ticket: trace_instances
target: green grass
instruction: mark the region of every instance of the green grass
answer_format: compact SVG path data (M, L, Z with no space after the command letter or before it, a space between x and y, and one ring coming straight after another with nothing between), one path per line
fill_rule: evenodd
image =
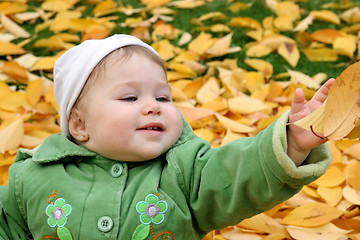
M246 3L253 2L252 6L245 10L235 13L231 12L228 8L231 4L226 0L214 0L206 5L192 9L176 9L176 14L173 22L169 22L174 25L174 27L190 33L196 37L200 32L195 29L199 26L192 24L192 19L197 18L207 13L219 11L224 13L228 19L212 21L209 20L202 23L207 27L216 23L228 24L232 17L243 16L251 17L257 20L261 23L264 18L270 16L276 16L271 10L265 7L264 0L257 0L251 1L247 0L239 1ZM284 72L288 69L292 69L303 72L309 75L313 75L320 72L324 72L330 77L336 77L355 59L350 59L346 57L339 57L339 60L335 62L310 62L301 52L301 57L298 65L294 68L289 65L282 57L275 53L262 58L271 63L274 67L274 75ZM48 52L46 49L40 48L33 49L32 45L37 39L46 38L54 34L48 28L35 34L34 40L28 44L25 48L30 51L39 56L52 55L57 54L54 52ZM246 36L245 29L238 27L231 27L234 32L232 43L233 46L240 46L244 49L246 44L255 40ZM306 15L313 10L319 10L323 9L323 4L331 2L338 3L341 1L313 0L299 0L299 5L305 11ZM314 21L307 31L310 33L318 29L329 28L341 29L344 25L336 26L338 25L318 21ZM246 58L245 51L237 52L216 60L221 60L224 58L237 58L239 66L250 71L252 69L242 61ZM88 8L83 12L83 17L92 17L93 6L85 4L85 0L82 0L78 5L84 5ZM122 0L123 5L130 5L135 8L142 7L141 2L134 0ZM130 33L132 29L117 26L112 33ZM24 24L24 28L31 33L34 33L35 25L41 23L39 19L35 24ZM119 13L113 14L119 17L118 23L124 22L127 16L124 14ZM296 38L296 33L290 32L281 32L285 35L294 39ZM29 6L38 7L40 3L36 1L29 1ZM215 36L221 36L227 33L211 33ZM335 13L340 13L344 10L338 9L334 9ZM359 5L360 0L356 0L352 2ZM178 39L171 41L176 44ZM135 14L132 17L140 16Z

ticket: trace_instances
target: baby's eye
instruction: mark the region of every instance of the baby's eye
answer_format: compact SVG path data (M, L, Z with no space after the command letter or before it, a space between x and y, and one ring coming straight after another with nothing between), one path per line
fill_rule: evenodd
M126 96L128 97L120 98L121 101L124 101L133 102L137 100L137 97L135 96Z
M160 96L162 97L157 97L156 100L160 102L170 102L171 100L171 99L165 96Z

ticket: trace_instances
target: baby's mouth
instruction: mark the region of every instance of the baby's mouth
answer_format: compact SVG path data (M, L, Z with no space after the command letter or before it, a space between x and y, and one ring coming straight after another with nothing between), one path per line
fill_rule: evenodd
M151 123L149 124L148 124L137 129L138 130L156 131L160 132L164 131L164 126L160 123Z

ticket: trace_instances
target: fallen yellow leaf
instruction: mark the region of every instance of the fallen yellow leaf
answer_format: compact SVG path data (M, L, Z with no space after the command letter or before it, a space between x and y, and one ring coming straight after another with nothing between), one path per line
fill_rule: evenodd
M299 51L296 45L296 44L291 43L287 42L283 42L285 43L281 44L278 50L278 54L282 56L292 67L296 67L300 57Z
M341 185L346 179L346 178L341 170L340 169L334 166L330 166L328 170L326 171L324 175L323 175L319 178L313 182L315 184L319 186L328 187L335 187Z
M292 225L300 227L317 227L328 223L337 218L343 214L343 212L339 210L324 203L315 202L313 203L308 203L296 208L283 218L280 223L287 225Z
M216 116L223 127L227 129L237 133L249 133L254 131L255 129L255 128L241 123L231 119L223 116L217 113L215 113Z
M315 62L334 62L338 60L338 55L335 50L328 48L325 47L321 48L312 49L314 48L308 48L302 49L303 52L310 61Z
M24 54L27 52L24 49L18 46L17 45L10 42L0 42L0 55L13 55Z
M245 59L244 62L245 63L255 69L263 73L265 78L268 79L272 76L273 72L273 65L266 61L261 59L251 59L247 58L249 59Z
M322 21L333 23L338 25L339 23L340 25L340 19L334 12L327 10L321 10L317 11L312 11L311 10L310 15L314 16L315 19Z
M216 99L220 96L220 87L218 82L216 78L214 76L207 80L207 81L198 91L196 95L196 97L199 101L200 103L204 103L215 100Z
M335 39L333 43L333 48L338 54L343 55L344 55L350 58L350 59L354 57L354 54L356 50L356 40L349 37L339 37Z
M1 130L0 131L0 152L4 152L10 150L15 149L19 147L22 141L24 135L23 120L20 118L11 123L11 124Z

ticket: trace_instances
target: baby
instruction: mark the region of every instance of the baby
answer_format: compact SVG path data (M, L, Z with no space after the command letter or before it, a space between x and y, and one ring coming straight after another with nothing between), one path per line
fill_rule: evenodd
M330 162L330 155L324 141L309 132L288 123L303 118L320 106L326 98L333 80L327 81L306 105L302 89L296 91L291 111L286 113L256 137L239 139L219 148L211 148L209 143L195 136L190 126L181 115L172 102L171 90L167 82L164 62L151 47L134 37L126 35L114 35L102 40L88 40L69 50L57 60L54 69L55 95L60 107L60 122L63 133L50 136L39 146L32 150L20 149L15 162L10 168L9 187L0 188L0 239L162 239L200 239L213 229L220 229L267 210L293 196L305 185L310 183L325 172Z

